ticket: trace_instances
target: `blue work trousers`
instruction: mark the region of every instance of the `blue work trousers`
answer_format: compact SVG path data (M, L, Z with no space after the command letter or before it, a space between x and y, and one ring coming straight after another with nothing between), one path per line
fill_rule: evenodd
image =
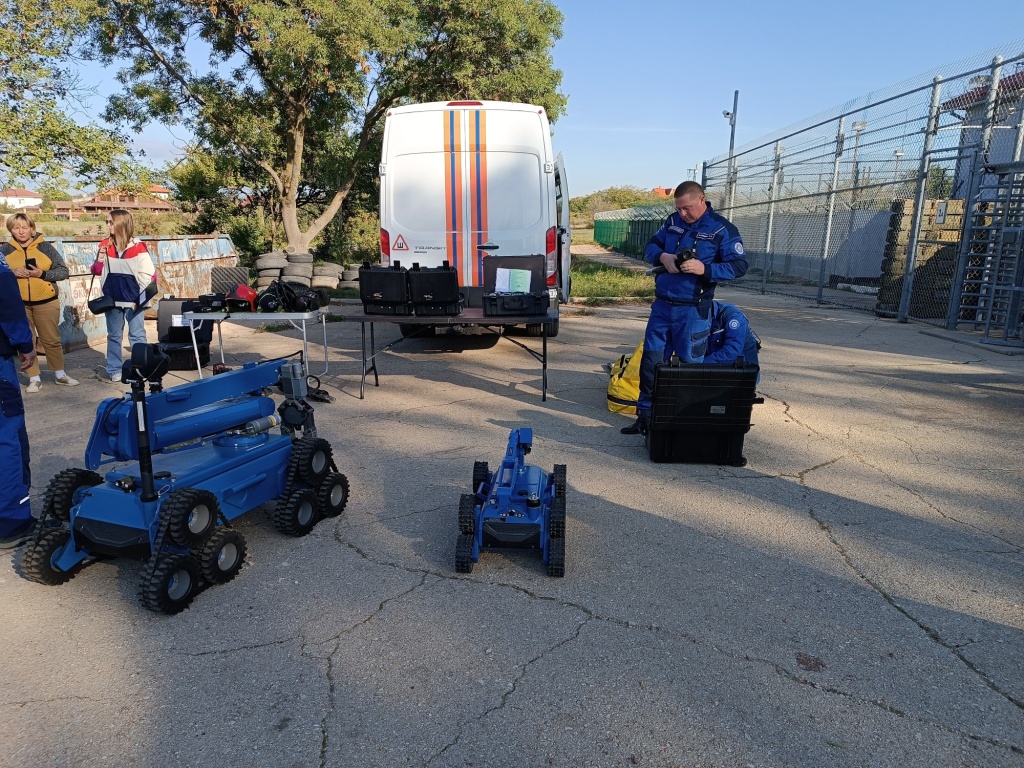
M668 360L673 353L683 362L701 362L705 355L710 332L712 303L709 299L696 306L672 304L661 299L654 299L644 338L644 347L640 370L640 387L638 403L638 416L645 418L649 417L654 380L654 370L656 363Z
M29 500L31 480L29 465L29 450L27 433L25 425L24 408L15 362L17 358L0 359L0 466L3 470L0 474L0 536L7 536L21 528L32 515Z

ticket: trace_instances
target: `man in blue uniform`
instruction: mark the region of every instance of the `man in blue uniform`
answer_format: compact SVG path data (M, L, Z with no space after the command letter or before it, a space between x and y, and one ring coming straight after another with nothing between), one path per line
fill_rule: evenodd
M748 266L739 232L733 224L712 209L705 199L703 188L695 182L687 181L679 185L674 192L675 211L651 238L645 249L645 259L656 267L664 267L665 271L656 277L656 292L644 338L644 350L641 363L638 417L635 423L620 430L625 434L645 433L651 405L655 364L674 354L683 362L702 362L706 354L714 293L717 282L743 277ZM681 255L691 251L693 256L676 264Z
M748 319L739 308L729 303L714 301L713 305L711 326L707 349L703 362L708 363L733 363L741 356L747 365L759 365L758 352L760 345L757 337L750 328Z
M28 369L36 358L35 346L16 278L4 257L0 254L0 548L6 549L19 545L27 539L33 528L29 499L30 480L28 442L24 416L24 407L14 357L20 358L22 371Z

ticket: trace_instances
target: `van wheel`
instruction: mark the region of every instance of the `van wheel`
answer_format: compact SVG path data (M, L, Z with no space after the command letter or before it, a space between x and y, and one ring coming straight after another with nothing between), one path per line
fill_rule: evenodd
M555 320L547 324L547 334L548 338L554 338L558 336L559 328L559 320L555 318Z
M543 324L526 324L524 332L527 337L541 337L543 333Z
M434 326L404 323L399 323L399 330L402 338L408 338L414 336L428 336L433 334Z

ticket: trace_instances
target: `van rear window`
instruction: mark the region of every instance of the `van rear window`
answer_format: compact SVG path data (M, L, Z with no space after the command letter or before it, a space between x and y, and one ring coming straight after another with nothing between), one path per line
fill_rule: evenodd
M476 178L485 180L487 229L493 231L515 231L529 229L541 220L545 205L543 177L540 157L532 153L491 151L482 156L471 153L456 153L456 161L461 163L460 173L468 199L461 200L462 206L472 206L483 201ZM452 189L444 189L444 195L437 194L446 183L445 162L451 158L442 152L400 154L392 160L388 173L392 219L399 228L411 232L437 231L440 227L450 230L450 222L446 222L446 206L448 201L457 199ZM470 166L479 160L481 166Z

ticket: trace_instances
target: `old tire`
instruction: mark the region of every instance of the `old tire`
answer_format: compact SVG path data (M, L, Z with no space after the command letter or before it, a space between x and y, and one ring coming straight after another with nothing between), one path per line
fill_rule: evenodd
M216 496L210 491L193 488L181 488L171 493L163 504L161 513L167 521L167 535L172 542L180 546L191 548L201 545L207 538L216 525L220 512Z
M457 538L456 546L455 561L456 571L459 573L471 573L474 565L472 558L473 536L468 534L460 533Z
M197 558L202 576L210 584L223 584L233 579L241 569L244 563L247 551L246 542L241 533L236 530L222 526L213 532L197 554Z
M489 466L487 462L476 461L474 463L472 479L472 490L474 494L479 491L481 484L486 484L489 479Z
M186 608L199 591L201 574L199 564L194 556L186 554L172 554L158 559L156 566L147 577L142 587L142 603L149 610L171 615L175 614Z
M26 579L43 585L54 586L68 582L75 574L75 569L68 571L57 569L54 565L57 553L70 541L70 531L64 527L48 529L40 536L38 541L33 541L26 544L22 555L21 564L22 573Z
M333 518L341 514L346 507L349 494L349 484L345 475L338 473L333 473L324 478L317 493L318 507L320 514L325 518Z
M273 522L278 531L284 534L297 537L308 534L313 528L318 520L318 500L316 495L311 489L301 489L292 492L288 497L280 499L273 515Z
M458 519L460 534L466 534L471 535L475 533L475 510L476 498L471 494L461 494L460 500Z
M300 479L311 486L318 487L331 470L332 462L332 449L330 444L327 440L320 438L303 438L295 445L296 457L296 470Z
M103 480L98 473L85 469L71 468L63 470L52 478L44 494L43 513L51 514L60 521L66 522L70 521L70 511L72 507L81 501L83 495L81 491L102 484Z

